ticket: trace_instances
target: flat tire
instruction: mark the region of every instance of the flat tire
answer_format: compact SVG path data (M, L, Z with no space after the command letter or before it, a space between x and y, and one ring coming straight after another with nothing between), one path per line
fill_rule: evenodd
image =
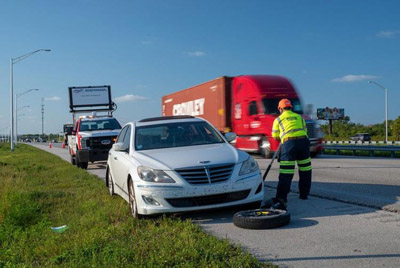
M284 226L290 223L290 213L284 210L274 209L256 209L254 210L249 210L237 212L233 217L233 224L239 228L248 229L270 229Z

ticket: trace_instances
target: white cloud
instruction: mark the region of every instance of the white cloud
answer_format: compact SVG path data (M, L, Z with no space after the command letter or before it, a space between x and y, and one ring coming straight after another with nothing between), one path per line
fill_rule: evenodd
M398 35L400 35L400 31L398 30L394 31L381 31L376 34L377 37L382 38L393 38Z
M147 98L140 96L136 95L129 94L119 97L114 98L114 100L116 103L127 102L142 100L147 100Z
M371 75L347 75L340 78L337 78L330 81L335 82L353 82L367 80L376 79L380 78L379 76Z
M47 101L60 101L61 99L61 98L57 96L52 96L54 97L45 97L44 100Z
M191 57L201 57L206 55L206 53L202 51L195 51L191 52L187 52L187 55Z

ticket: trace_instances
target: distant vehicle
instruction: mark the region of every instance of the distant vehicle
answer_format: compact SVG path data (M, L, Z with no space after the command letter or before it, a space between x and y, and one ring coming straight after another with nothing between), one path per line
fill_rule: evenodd
M70 113L72 113L73 129L71 130L68 124L64 125L64 133L66 133L69 152L72 164L83 169L87 169L89 162L108 160L109 151L114 143L120 131L121 126L117 119L114 118L112 114L116 110L116 106L111 97L111 86L108 85L104 86L68 87L70 99ZM89 116L83 116L77 117L77 114L86 113L93 113ZM98 116L96 112L107 113L107 115Z
M368 133L359 133L351 137L350 138L351 141L362 141L362 142L366 141L370 141L371 139L370 134Z
M269 75L243 75L234 77L228 77L224 76L162 97L162 116L181 115L188 115L200 117L206 119L220 131L225 132L233 131L238 135L234 143L236 148L249 152L258 152L268 159L277 150L279 142L272 138L271 128L275 118L279 116L278 103L283 98L289 99L292 103L294 112L301 114L306 123L307 132L310 142L310 151L313 156L322 152L322 136L316 121L304 114L300 97L293 84L286 77Z
M71 163L83 169L87 169L88 162L102 161L108 159L108 153L115 141L117 136L120 132L121 126L116 118L105 116L85 116L77 120L71 135L68 135L68 146L71 159Z
M53 143L58 143L58 140L57 139L53 139L52 142Z
M73 124L64 124L63 126L64 140L65 141L63 141L65 145L68 145L68 136L72 134L73 128Z
M237 137L233 132L226 133L225 137L204 119L187 116L147 118L137 122L130 122L124 126L110 152L107 163L106 178L106 184L111 195L117 194L124 198L129 204L131 213L134 218L144 215L193 211L247 204L260 204L263 199L264 193L263 183L259 166L252 156L228 144Z

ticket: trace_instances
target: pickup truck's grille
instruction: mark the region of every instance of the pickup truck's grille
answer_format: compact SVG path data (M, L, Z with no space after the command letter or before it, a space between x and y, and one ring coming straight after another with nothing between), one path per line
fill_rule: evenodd
M181 198L170 198L165 200L172 206L175 207L189 207L202 206L220 204L242 200L248 197L250 190L245 190L241 191L219 194L212 195L200 196Z
M209 184L221 182L228 180L231 176L234 168L234 164L227 164L223 165L219 165L201 167L183 168L174 170L184 179L191 184Z
M87 142L90 149L111 149L112 146L116 137L117 136L109 136L105 137L101 137L89 138L89 140Z

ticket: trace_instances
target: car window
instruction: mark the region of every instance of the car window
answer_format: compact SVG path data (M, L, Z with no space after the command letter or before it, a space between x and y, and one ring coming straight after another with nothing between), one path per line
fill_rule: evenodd
M223 143L224 141L222 137L217 133L213 127L206 122L184 122L182 123L169 123L146 126L138 127L135 130L135 149L139 151L142 150L156 149L200 145L218 143Z
M131 131L131 127L129 125L126 129L126 133L123 139L123 143L124 151L125 149L128 153L129 152L130 144Z
M113 118L106 118L108 119L91 120L81 121L80 126L80 131L89 131L104 130L108 130L121 129L121 127L117 120Z
M127 130L128 126L127 126L123 128L119 134L117 138L116 143L122 143L124 139L125 134Z

